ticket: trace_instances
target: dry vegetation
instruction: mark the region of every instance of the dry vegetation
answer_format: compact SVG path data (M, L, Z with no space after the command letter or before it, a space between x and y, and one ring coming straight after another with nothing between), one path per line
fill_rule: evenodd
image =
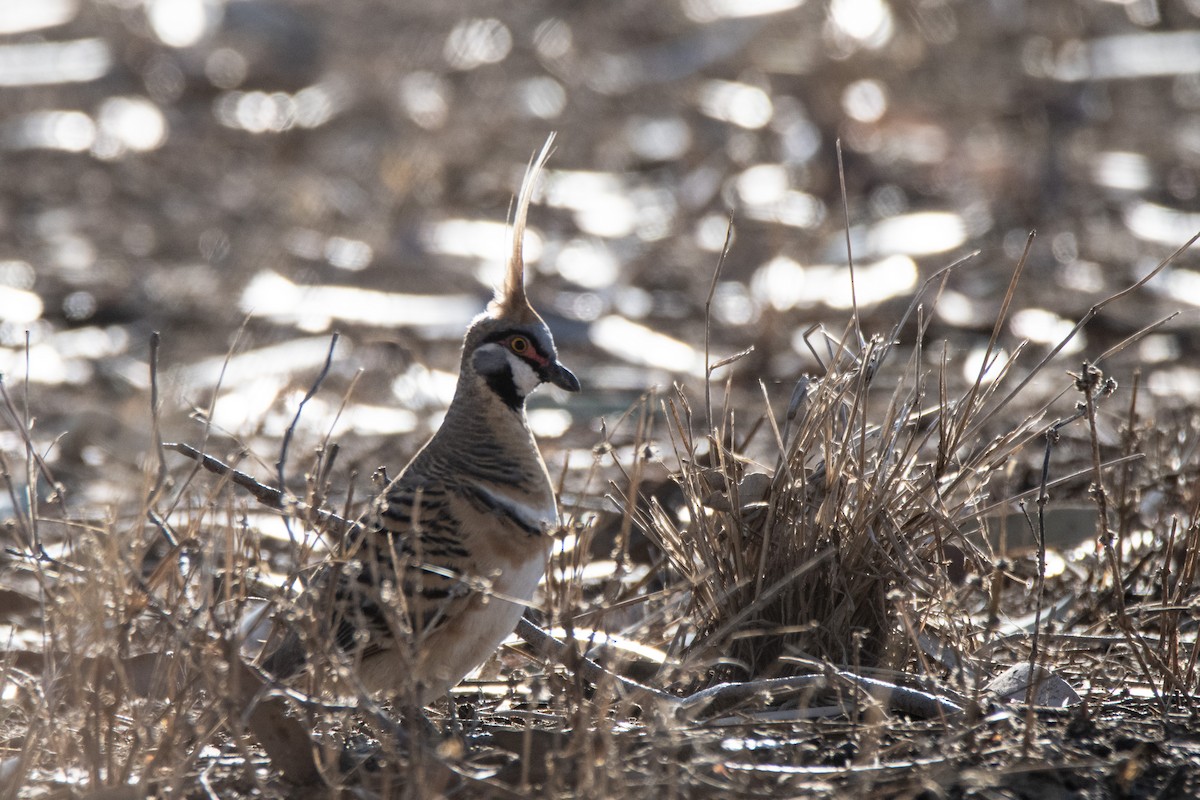
M822 371L784 399L735 388L736 359L710 367L708 387L652 393L603 432L586 485L567 487L563 541L532 619L555 637L533 628L420 723L360 697L346 707L276 695L314 746L323 782L303 790L318 796L349 788L364 796L847 796L870 791L879 797L1183 797L1198 792L1196 584L1200 542L1200 494L1195 476L1200 417L1192 411L1148 420L1139 412L1137 376L1104 377L1105 353L1068 365L1053 351L1037 361L1018 349L1006 360L994 354L974 384L958 390L924 330L945 272L930 280L892 332L867 338L854 317L843 332L809 331ZM4 423L28 442L26 463L3 463L3 484L14 505L0 591L9 620L27 623L0 663L0 784L6 797L295 796L306 755L260 749L254 714L267 695L238 664L249 614L287 604L287 594L266 578L273 564L301 569L320 541L336 551L340 524L313 513L340 480L329 445L309 464L300 504L283 502L293 545L259 536L260 506L218 466L214 475L161 449L149 449L140 501L99 510L75 508L38 457L35 398L10 380L4 383ZM1003 689L996 677L1025 663L1038 666L1033 686ZM1022 400L1035 376L1062 389L1045 405ZM1090 529L1072 539L1064 509ZM1009 305L1007 299L991 340L997 344ZM1102 302L1080 325L1124 297ZM1006 536L1035 544L1005 548Z

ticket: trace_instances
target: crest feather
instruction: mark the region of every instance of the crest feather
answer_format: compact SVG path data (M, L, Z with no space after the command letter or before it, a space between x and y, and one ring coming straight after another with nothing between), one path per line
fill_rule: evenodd
M552 131L539 152L531 161L526 171L519 193L512 225L512 244L503 286L498 292L489 309L496 317L514 317L519 321L530 321L538 317L529 303L525 292L524 277L523 244L528 211L537 178L551 153L555 135Z

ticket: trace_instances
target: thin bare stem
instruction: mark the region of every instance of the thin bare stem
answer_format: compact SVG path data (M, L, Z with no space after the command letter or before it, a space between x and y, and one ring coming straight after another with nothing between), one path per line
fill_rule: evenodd
M850 233L851 222L848 201L848 196L841 139L837 138L835 142L840 192L843 214L843 223L848 270L850 275L851 296L852 304L851 314L855 330L857 342L860 346L864 340L857 301L857 287Z
M284 434L281 445L278 459L276 463L278 486L281 492L286 493L285 471L289 446L294 435L305 406L319 390L331 367L334 353L340 334L336 331L332 334L330 343L324 363L320 371L299 403L295 414Z
M715 429L712 413L711 394L711 377L714 370L728 362L724 361L716 365L711 364L711 345L712 305L719 279L731 247L734 231L734 219L731 211L729 218L724 242L721 253L713 273L704 307L705 315L704 341L705 361L705 417L707 425L706 435L712 436Z
M1089 491L1097 503L1098 511L1097 525L1099 542L1107 557L1111 573L1113 598L1119 627L1128 638L1131 649L1156 700L1165 716L1168 709L1151 671L1145 660L1146 646L1134 629L1126 610L1121 565L1114 547L1114 535L1109 521L1108 502L1103 473L1100 469L1101 461L1099 439L1096 417L1096 401L1098 397L1111 395L1116 389L1116 382L1105 378L1099 369L1084 361L1080 374L1075 375L1076 387L1083 396L1083 403L1088 422L1094 471L1094 479Z

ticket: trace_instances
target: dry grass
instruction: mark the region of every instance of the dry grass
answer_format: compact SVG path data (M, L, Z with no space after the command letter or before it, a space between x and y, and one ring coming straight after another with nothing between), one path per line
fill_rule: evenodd
M1200 418L1194 410L1151 419L1140 416L1136 388L1118 392L1089 364L1068 376L1055 350L1033 365L1020 347L1006 360L997 356L1013 288L995 322L986 370L956 392L944 348L930 351L925 329L946 273L938 273L887 336L862 339L855 318L841 335L809 332L823 369L783 402L754 381L735 380L737 360L709 370L718 379L730 373L718 406L695 414L688 389L649 395L606 430L588 470L570 473L564 546L554 560L536 616L568 642L530 655L507 651L457 696L474 701L433 708L434 735L410 719L399 729L363 696L353 707L296 705L304 727L315 732L326 780L369 796L643 796L724 796L762 792L833 797L870 790L882 796L1039 796L1053 788L1105 796L1177 796L1197 790L1193 750L1172 746L1163 731L1193 737L1199 647L1193 612L1200 555L1200 492L1196 479ZM55 486L25 406L5 383L4 422L27 443L23 461L4 460L2 481L14 507L0 586L16 635L0 665L0 784L5 797L288 796L294 792L248 732L247 692L237 669L240 626L257 596L289 602L264 576L271 564L299 569L329 522L294 510L288 514L295 546L275 547L250 524L256 504L228 480L167 463L152 449L135 501L87 510L27 486ZM1082 701L1060 711L1000 703L987 685L1003 668L1035 662L1080 694ZM1067 493L1090 494L1092 534L1067 542L1047 520ZM998 553L994 543L1010 514L1019 472L1036 476L1016 515L1035 547ZM321 505L336 478L325 446L295 489L312 505ZM1061 394L1045 405L1021 401L1033 377L1059 382ZM1073 550L1061 572L1047 568L1051 556Z

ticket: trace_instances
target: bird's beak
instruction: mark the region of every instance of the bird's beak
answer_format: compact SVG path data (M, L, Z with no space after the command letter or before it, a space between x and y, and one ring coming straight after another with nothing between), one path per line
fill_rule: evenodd
M556 361L552 361L543 368L542 379L570 392L578 392L581 387L580 382L572 372Z

